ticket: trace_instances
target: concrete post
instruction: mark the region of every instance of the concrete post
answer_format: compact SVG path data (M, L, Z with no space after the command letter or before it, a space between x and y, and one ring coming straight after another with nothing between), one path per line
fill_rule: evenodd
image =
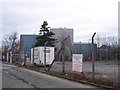
M12 58L13 60L12 56L13 58L12 51L10 51L10 63L12 63Z
M9 62L9 52L7 52L7 62Z

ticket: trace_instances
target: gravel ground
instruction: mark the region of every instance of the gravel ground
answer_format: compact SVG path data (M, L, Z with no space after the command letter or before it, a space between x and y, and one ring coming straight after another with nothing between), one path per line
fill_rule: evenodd
M106 79L112 81L118 82L118 77L120 79L118 76L118 68L119 70L118 66L119 68L118 61L114 61L112 60L110 61L96 61L95 64L95 72L99 74L96 74L96 78L99 77L105 78ZM83 64L83 72L91 72L92 70L92 65L91 61L84 61ZM51 69L53 71L62 71L62 63L60 62L55 62ZM65 62L65 70L70 70L71 72L72 68L72 62Z

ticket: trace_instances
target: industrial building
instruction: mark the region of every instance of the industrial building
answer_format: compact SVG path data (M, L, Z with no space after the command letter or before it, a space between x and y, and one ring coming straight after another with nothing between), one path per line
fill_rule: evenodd
M83 54L83 60L91 60L92 52L92 44L90 43L85 43L77 42L79 43L74 43L73 48L73 53L76 54ZM97 55L97 44L93 44L95 45L95 51Z
M58 40L58 44L57 42L55 45L56 50L59 50L61 46L61 41L63 41L67 36L67 38L64 43L66 48L66 52L67 52L65 56L68 57L70 57L71 52L72 54L73 40L73 29L61 28L52 28L49 30L55 34L53 37ZM31 49L34 44L35 46L36 41L36 37L39 35L31 35L27 34L29 35L20 35L20 44L19 59L21 60L25 60L28 56L30 58Z
M69 28L52 28L49 30L55 34L56 35L52 36L58 40L58 43L56 43L56 47L59 48L61 47L61 42L67 37L68 38L65 42L65 43L69 48L71 44L72 46L73 44L73 29Z
M63 43L62 43L64 40L64 47L65 55L64 53L65 57L65 60L68 61L72 60L72 54L73 50L72 52L73 48L73 29L71 28L52 28L49 30L55 34L53 37L58 40L58 43L55 44L56 52L59 51Z
M75 54L83 54L83 59L86 60L91 60L92 50L92 44L90 43L78 43L80 42L76 43L73 43L73 29L69 29L67 33L67 31L66 29L67 34L66 32L66 36L68 35L69 38L68 39L65 43L66 50L65 53L65 58L66 56L65 60L69 61L67 60L71 59L72 53ZM19 56L21 60L25 60L25 58L29 57L30 59L31 55L31 49L34 44L35 44L36 40L36 37L39 35L21 35L20 38L20 43L21 41ZM62 34L63 33L65 34L63 29L51 29L52 32L55 33L54 38L58 39L58 43L55 44L55 49L56 47L58 51L59 50L61 46L61 42L63 38L64 40L65 36L64 38ZM95 43L95 47L96 53L97 55L97 46Z
M36 41L36 37L39 35L20 35L20 44L19 57L20 61L23 60L24 60L28 57L29 59L31 54L31 49L34 44L35 44Z

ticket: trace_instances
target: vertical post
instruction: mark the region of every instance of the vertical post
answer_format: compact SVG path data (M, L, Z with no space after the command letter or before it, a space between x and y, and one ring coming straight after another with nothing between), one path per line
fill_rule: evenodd
M13 58L12 51L10 51L10 63L12 63L13 59L12 61Z
M7 62L9 62L9 50L7 53Z
M96 78L95 77L94 72L95 74L95 67L94 63L95 59L95 52L94 41L94 37L96 33L94 33L92 37L92 79Z
M108 51L106 46L106 62L108 59Z
M62 46L62 72L64 75L65 69L65 55L64 57L65 51L65 47L64 43L66 39L67 41L68 37L67 37L61 42Z
M47 40L44 45L44 70L46 70L46 46L48 42Z
M63 42L62 55L62 72L64 75L65 69L65 61L64 58L65 60L64 56L65 52L64 54L64 42Z
M34 64L34 44L33 47L33 59L32 63Z
M44 70L46 70L46 46L44 46Z

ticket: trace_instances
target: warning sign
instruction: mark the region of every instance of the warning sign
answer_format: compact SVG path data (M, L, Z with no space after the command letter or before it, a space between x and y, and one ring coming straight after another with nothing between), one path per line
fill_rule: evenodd
M83 54L73 54L72 69L74 71L82 72L82 66Z

